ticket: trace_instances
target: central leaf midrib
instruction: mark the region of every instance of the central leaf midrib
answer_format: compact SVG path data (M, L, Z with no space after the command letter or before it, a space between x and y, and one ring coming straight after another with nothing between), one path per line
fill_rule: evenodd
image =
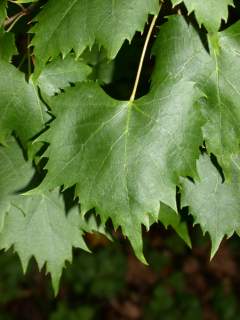
M127 107L128 108L126 121L125 138L125 144L124 159L124 163L125 183L126 193L128 205L129 213L130 211L130 205L129 190L128 171L128 144L129 130L129 126L131 118L133 103L132 101L129 101Z

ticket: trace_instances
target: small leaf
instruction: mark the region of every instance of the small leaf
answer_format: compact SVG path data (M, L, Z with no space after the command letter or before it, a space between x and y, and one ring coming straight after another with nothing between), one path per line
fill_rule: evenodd
M50 96L60 92L60 89L64 89L72 83L80 82L86 80L91 72L91 68L84 63L83 61L74 59L75 58L70 55L64 59L60 58L51 62L44 68L36 82L36 83L40 88L42 93L46 94Z
M186 223L182 222L179 214L169 207L162 203L161 202L159 217L159 221L163 224L166 229L170 226L172 227L185 242L191 249L191 241Z
M239 126L240 120L240 92L239 88L240 78L240 24L239 22L222 32L209 36L209 41L212 58L214 62L213 70L211 75L205 82L204 91L208 98L203 106L204 108L204 115L207 120L206 124L203 129L204 137L208 151L215 154L224 171L227 180L231 179L231 161L232 155L240 153L240 130Z
M214 62L205 48L196 30L192 26L188 24L182 16L169 16L167 22L161 26L160 31L153 46L152 53L156 58L156 65L153 72L152 79L153 84L159 84L167 78L171 77L178 79L183 79L193 81L203 90L201 84L204 84L213 71L215 66Z
M89 78L92 80L96 81L100 84L110 84L113 79L114 72L115 60L108 60L106 52L103 48L99 48L96 44L90 49L86 49L81 56L81 57L86 63L92 67L92 72Z
M208 36L210 51L210 55L205 49L197 33L193 27L187 25L183 17L171 17L167 23L161 27L161 30L154 46L153 53L156 56L156 67L152 78L154 83L160 83L167 78L172 77L194 81L205 95L205 99L201 101L202 108L202 113L205 119L205 123L203 127L203 134L207 149L209 153L213 153L217 158L219 163L223 169L226 179L231 181L231 155L240 153L240 130L239 126L240 120L240 92L238 88L240 81L240 22L236 23L222 32L212 34ZM157 58L159 56L163 57L160 59Z
M13 66L0 58L0 101L0 110L1 114L0 123L0 143L5 144L8 136L14 131L21 140L23 144L26 144L28 140L32 138L43 129L48 118L45 108L38 95L37 90L31 81L27 83L24 78L24 75Z
M73 209L66 217L64 202L58 191L50 193L41 194L33 196L17 196L12 202L11 208L9 209L5 219L4 228L0 236L0 245L2 249L8 249L13 245L21 260L23 268L25 271L31 257L34 256L40 269L46 264L46 269L51 275L55 293L58 293L59 282L62 272L64 266L66 261L72 261L72 247L81 248L88 251L82 236L82 232L78 227L79 212L77 208Z
M12 56L18 53L15 45L15 39L14 34L6 32L1 32L0 30L0 60L3 60L7 62L11 62Z
M0 146L0 233L3 228L4 223L5 215L10 205L12 198L16 193L25 188L33 176L34 172L31 163L27 163L24 159L22 151L14 139L8 139L6 147Z
M199 25L203 25L211 32L218 31L221 24L221 20L227 21L228 17L228 6L233 6L234 4L233 0L200 0L202 1L196 0L171 0L174 6L184 1L185 4L188 10L189 14L194 11L199 24Z
M101 223L98 223L96 218L95 215L91 215L87 220L82 214L82 219L79 219L79 228L85 232L90 233L99 233L105 236L111 241L113 240L112 236L111 235L106 229L106 228L105 224Z
M240 162L238 157L232 160L232 168L233 182L230 184L222 182L222 178L212 163L207 155L201 157L197 164L199 176L199 181L191 182L187 179L182 179L183 190L182 195L182 206L189 206L191 214L193 215L196 223L199 223L203 231L209 233L212 243L211 257L214 256L224 236L230 237L235 231L239 231L240 227L240 196L240 177L239 166Z
M7 0L1 0L0 3L0 29L1 27L3 24L3 23L7 16L7 12L6 8L7 4Z

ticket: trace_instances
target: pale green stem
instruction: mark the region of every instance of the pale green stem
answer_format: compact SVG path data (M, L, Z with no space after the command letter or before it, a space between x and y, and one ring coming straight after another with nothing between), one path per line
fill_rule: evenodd
M144 61L146 54L149 42L155 25L158 15L155 15L153 18L150 26L148 32L145 42L140 60L136 77L133 90L130 98L130 102L133 102L135 99L139 83L142 70Z

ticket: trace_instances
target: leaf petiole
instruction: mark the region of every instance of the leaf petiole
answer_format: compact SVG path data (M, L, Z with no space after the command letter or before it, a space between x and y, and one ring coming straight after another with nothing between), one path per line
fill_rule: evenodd
M129 101L132 102L135 100L136 95L139 83L142 70L144 61L151 36L155 25L158 17L158 15L154 15L154 16L150 25L146 39L144 45L140 60L139 64L135 81L132 93Z

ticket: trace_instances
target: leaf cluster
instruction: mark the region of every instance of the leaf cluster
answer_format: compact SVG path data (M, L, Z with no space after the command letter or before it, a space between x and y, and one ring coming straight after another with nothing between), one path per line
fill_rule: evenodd
M0 248L6 250L13 246L18 253L24 270L33 255L41 269L46 263L46 270L51 273L55 292L57 292L62 270L66 261L72 261L72 247L88 250L84 237L85 232L99 232L107 234L105 225L110 219L115 229L121 228L123 235L129 239L137 257L142 261L146 262L143 252L142 225L148 230L153 223L160 221L167 227L171 225L190 247L191 244L186 223L181 220L181 208L188 206L194 222L200 224L203 231L209 233L212 243L211 257L215 254L222 239L240 231L240 157L240 89L240 21L228 21L229 6L234 6L233 0L174 0L163 4L156 0L60 0L37 1L21 0L11 1L1 0L0 5L0 155ZM136 100L135 95L124 101L113 98L106 90L106 84L111 83L116 56L126 40L131 42L136 32L143 32L149 21L149 15L159 16L154 33L151 52L155 59L149 92ZM98 224L94 216L86 220L86 214L92 210L101 218ZM165 13L170 7L171 16L165 17ZM238 14L239 7L237 3L234 13Z

